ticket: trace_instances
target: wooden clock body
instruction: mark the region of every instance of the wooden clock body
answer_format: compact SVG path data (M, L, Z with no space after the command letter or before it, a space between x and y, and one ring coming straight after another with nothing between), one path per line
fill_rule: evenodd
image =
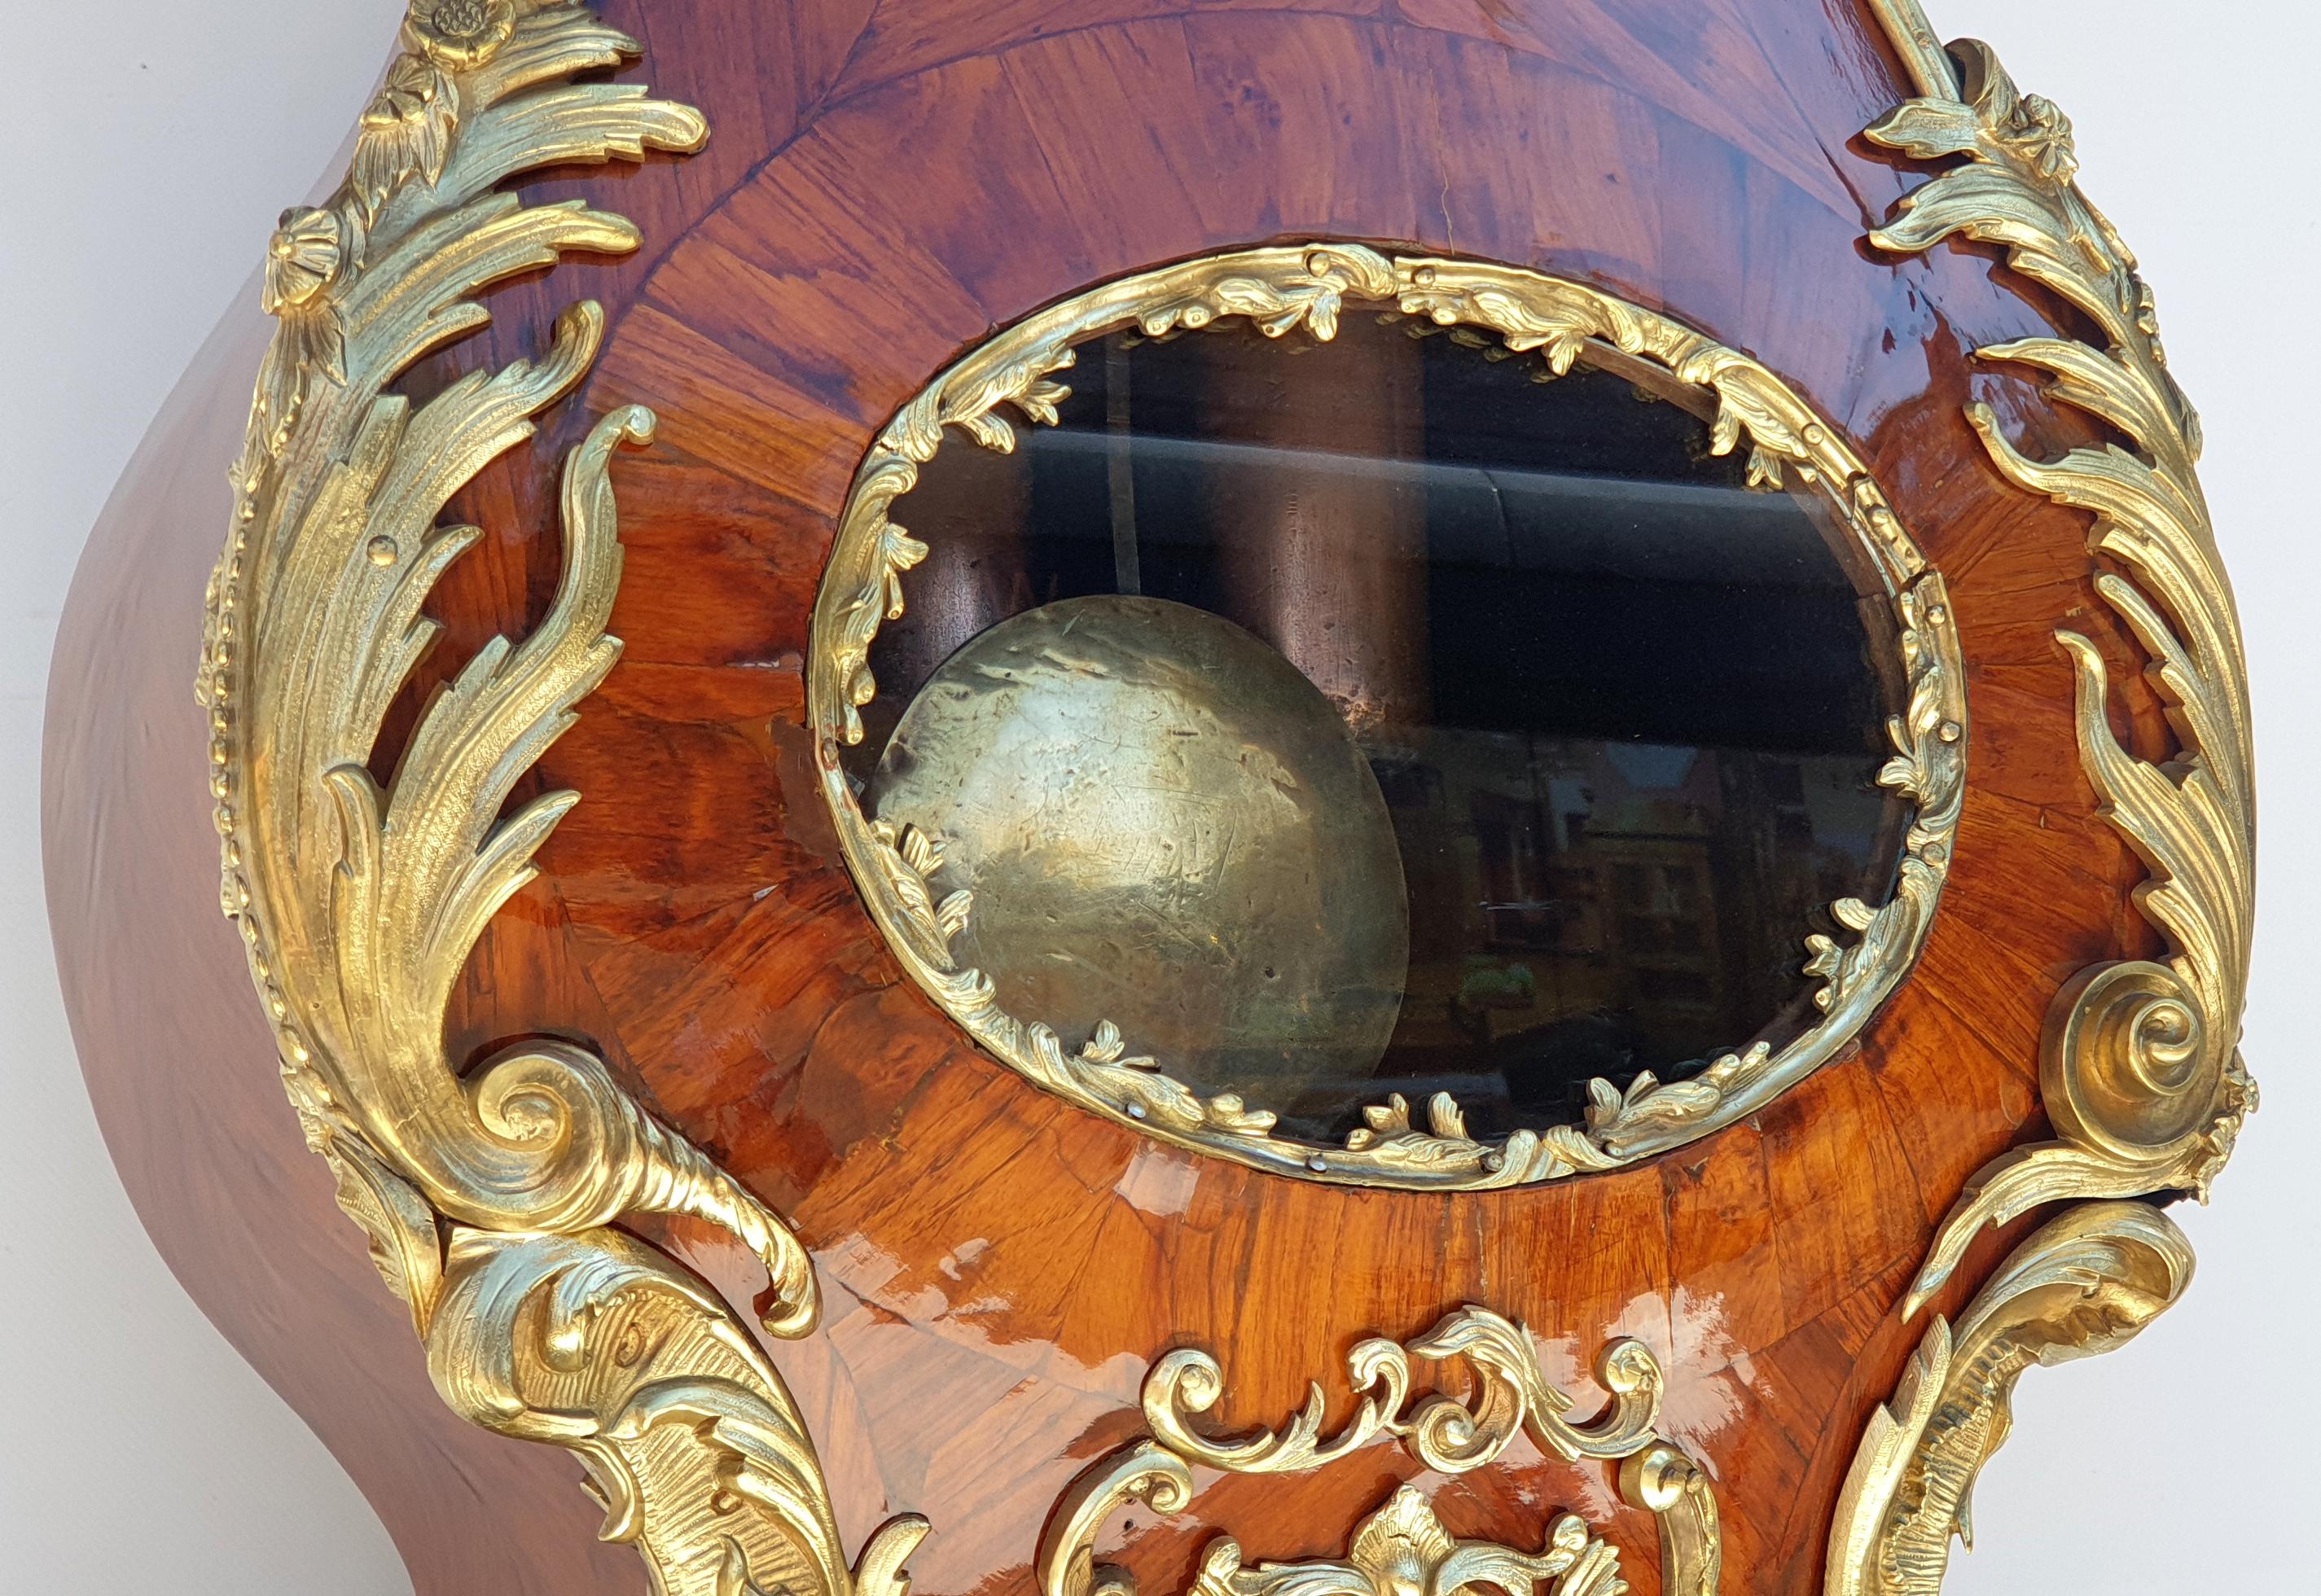
M1820 1581L1832 1512L1863 1430L1924 1334L1898 1310L1938 1226L1980 1165L2048 1130L2037 1074L2049 1006L2077 971L2162 948L2129 898L2147 869L2099 812L2077 753L2069 626L2110 663L2114 731L2147 758L2173 746L2141 648L2097 593L2086 515L2005 481L1964 415L1980 400L2026 454L2054 457L2098 432L1977 349L2080 331L2072 311L1972 246L1882 254L1863 242L1927 170L1861 136L1912 90L1870 10L1818 0L1319 0L1310 5L606 2L604 15L645 47L623 74L706 115L703 151L526 179L527 202L584 197L637 223L643 247L495 286L489 329L430 357L402 385L415 394L539 349L566 303L600 299L609 331L585 383L451 506L485 531L430 601L446 630L421 678L443 681L488 637L536 624L557 579L556 465L602 412L642 403L660 418L654 442L614 466L627 566L609 628L626 651L519 791L583 794L472 958L448 1021L454 1059L541 1033L585 1039L632 1093L796 1226L822 1276L822 1327L774 1356L812 1429L847 1545L906 1509L934 1525L910 1565L921 1596L1030 1591L1040 1533L1075 1474L1139 1433L1137 1381L1172 1347L1200 1347L1228 1371L1218 1429L1279 1424L1319 1378L1334 1427L1350 1414L1341 1361L1362 1337L1409 1339L1464 1302L1519 1320L1584 1410L1597 1349L1637 1337L1668 1374L1663 1426L1714 1478L1727 1592L1792 1593ZM1282 1177L1174 1147L1042 1093L981 1050L900 971L850 880L820 793L804 694L810 610L854 472L883 424L962 349L1089 284L1214 251L1311 239L1513 263L1597 286L1755 356L1850 440L1954 595L1975 723L1953 872L1916 967L1853 1046L1757 1114L1639 1166L1497 1192L1356 1190ZM330 1446L377 1507L424 1591L636 1589L632 1555L601 1544L568 1455L488 1437L441 1410L410 1336L287 1112L218 893L199 714L188 698L202 603L265 323L252 305L232 312L170 401L92 540L61 633L49 732L48 850L59 955L89 1084L123 1181L187 1289ZM1210 1537L1231 1532L1252 1560L1330 1557L1415 1463L1386 1447L1323 1470L1209 1480L1184 1516L1138 1515L1105 1545L1155 1593L1185 1589ZM1434 1492L1452 1535L1521 1540L1565 1507L1591 1519L1640 1592L1660 1589L1652 1519L1611 1495L1604 1468L1524 1448ZM745 1302L749 1256L703 1224L661 1220L637 1228ZM2032 1221L1985 1232L1932 1306L1953 1314Z

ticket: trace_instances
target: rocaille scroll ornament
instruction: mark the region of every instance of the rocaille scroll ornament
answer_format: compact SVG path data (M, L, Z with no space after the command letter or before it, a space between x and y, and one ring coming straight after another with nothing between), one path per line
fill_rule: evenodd
M2016 485L2092 515L2088 547L2134 574L2099 570L2094 585L2145 648L2180 748L2164 763L2135 757L2109 725L2107 667L2095 643L2071 630L2055 634L2076 676L2076 727L2082 765L2111 822L2152 870L2134 902L2170 943L2164 960L2116 960L2080 972L2054 998L2042 1042L2040 1087L2057 1138L2009 1150L1978 1173L1942 1226L1904 1306L1913 1315L1951 1278L1977 1233L2053 1202L2079 1200L2016 1249L1952 1326L1937 1314L1892 1399L1872 1416L1832 1520L1825 1585L1827 1596L1932 1596L1943 1581L1952 1536L1971 1541L1970 1492L1977 1472L2007 1437L2012 1388L2024 1369L2116 1348L2180 1298L2193 1272L2189 1244L2155 1206L2125 1199L2190 1191L2205 1198L2257 1095L2236 1049L2253 916L2253 798L2245 664L2236 616L2197 475L2198 421L2166 369L2149 291L2111 224L2079 194L2069 122L2051 102L2019 93L1987 45L1969 40L1942 49L1915 0L1872 0L1919 93L1867 131L1870 140L1919 159L1966 158L1911 192L1870 242L1895 254L1921 252L1952 238L1999 247L2009 267L2057 293L2100 331L2101 347L2055 337L2018 339L1978 349L1979 358L2045 373L2047 396L2084 413L2124 440L2039 461L2022 454L1980 403L1966 413L1999 472Z
M360 122L349 177L323 205L287 212L269 251L262 292L278 328L258 381L227 546L212 580L197 694L212 717L212 786L223 845L223 908L239 924L293 1103L388 1286L406 1303L443 1400L477 1425L575 1451L607 1510L604 1535L638 1546L657 1591L698 1596L897 1594L903 1558L928 1528L914 1516L885 1525L850 1570L812 1443L785 1385L719 1295L669 1256L613 1226L628 1214L687 1214L731 1231L766 1264L765 1325L779 1337L807 1334L818 1318L812 1263L785 1222L629 1098L593 1054L560 1041L518 1045L464 1077L441 1044L446 1002L485 922L532 876L532 856L578 795L549 793L501 814L513 789L613 665L620 647L604 630L622 567L608 467L617 447L650 439L654 418L633 406L606 415L566 461L562 495L565 565L550 609L528 638L488 641L420 713L384 787L373 775L383 721L437 634L422 606L442 571L483 533L435 523L448 500L580 381L604 331L593 303L566 311L542 358L459 376L422 404L387 390L414 360L487 322L473 294L496 281L554 266L564 251L627 252L640 241L633 226L578 202L529 207L501 186L523 171L698 149L707 133L699 113L624 84L576 81L633 58L638 47L577 4L414 0L384 86Z
M1570 1513L1555 1519L1539 1552L1528 1553L1491 1542L1452 1538L1422 1492L1404 1484L1357 1527L1345 1559L1245 1564L1239 1543L1222 1537L1205 1552L1193 1596L1449 1596L1485 1585L1514 1596L1531 1596L1543 1585L1550 1596L1618 1596L1626 1590L1614 1548L1591 1536L1583 1519Z
M2110 1199L2185 1189L2205 1196L2256 1095L2237 1048L2253 931L2254 809L2246 667L2239 625L2196 469L2201 441L2197 416L2166 369L2150 293L2111 224L2079 193L2068 120L2048 101L2019 93L1987 45L1966 40L1946 55L1927 44L1905 50L1923 92L1867 131L1871 141L1917 159L1967 158L1912 192L1870 241L1884 251L1916 253L1953 237L2001 247L2010 268L2060 295L2101 331L2102 347L2060 338L2026 338L1980 349L1979 358L2044 374L2046 394L2114 430L2126 443L2076 448L2052 462L2021 454L1980 403L1967 412L1998 469L2013 484L2091 515L2088 548L2134 574L2099 571L2094 585L2152 656L2150 669L2180 748L2157 764L2129 754L2110 729L2107 665L2094 643L2071 630L2055 634L2075 672L2080 759L2110 821L2152 870L2134 902L2170 943L2165 959L2114 962L2082 971L2056 998L2042 1047L2041 1095L2059 1138L2011 1151L1980 1173L1944 1226L1912 1290L1913 1310L1949 1276L1975 1232L2058 1199ZM1898 39L1930 40L1915 5L1890 4Z
M2005 1262L1953 1326L1936 1314L1892 1400L1873 1413L1833 1517L1825 1596L1934 1596L1946 1569L1952 1535L1971 1545L1971 1492L1978 1473L2008 1435L2013 1386L2026 1369L2110 1351L2125 1343L2180 1297L2193 1274L2192 1254L2180 1231L2159 1210L2137 1202L2079 1204L2035 1233Z
M1353 1417L1333 1435L1324 1436L1324 1395L1315 1383L1303 1410L1279 1428L1220 1437L1199 1422L1224 1395L1224 1370L1206 1351L1186 1347L1166 1355L1147 1372L1141 1400L1149 1436L1098 1460L1072 1483L1052 1513L1035 1563L1042 1596L1136 1596L1135 1582L1122 1569L1096 1564L1096 1540L1113 1514L1135 1502L1170 1514L1191 1501L1196 1467L1242 1474L1297 1474L1332 1465L1384 1437L1397 1442L1425 1468L1450 1475L1492 1465L1522 1433L1543 1451L1568 1461L1616 1461L1622 1498L1658 1519L1662 1541L1662 1589L1671 1596L1715 1596L1721 1573L1722 1546L1713 1489L1696 1464L1656 1432L1664 1383L1660 1365L1642 1342L1618 1339L1603 1349L1595 1374L1610 1399L1592 1419L1570 1420L1571 1399L1546 1380L1523 1326L1470 1304L1406 1345L1380 1337L1360 1341L1346 1357L1358 1401ZM1626 1589L1614 1552L1570 1513L1552 1521L1537 1553L1449 1537L1424 1494L1406 1483L1357 1528L1345 1560L1246 1565L1238 1542L1221 1537L1203 1555L1195 1596L1449 1596L1478 1583L1515 1596L1616 1596ZM1437 1392L1412 1401L1413 1361L1464 1363L1476 1386L1467 1401Z
M1765 366L1670 319L1588 286L1515 267L1443 258L1388 258L1358 244L1319 242L1219 254L1115 280L1034 314L965 356L909 403L882 433L857 475L816 601L806 685L824 786L850 866L875 919L912 976L987 1048L1033 1083L1082 1106L1218 1156L1272 1170L1345 1183L1449 1189L1494 1189L1621 1166L1741 1120L1837 1053L1896 988L1923 944L1948 875L1963 791L1968 721L1957 630L1941 574L1929 567L1873 480L1841 438ZM1455 1100L1437 1093L1418 1124L1405 1096L1374 1106L1339 1147L1276 1135L1276 1113L1236 1090L1203 1097L1105 1020L1074 1047L1040 1018L1006 1011L988 975L961 963L951 946L974 912L971 893L943 881L943 843L905 815L868 812L840 754L865 735L860 712L878 691L869 656L882 623L904 613L906 577L928 552L890 513L954 427L987 449L1013 449L1018 423L1053 424L1078 345L1117 330L1159 338L1240 317L1267 337L1333 338L1349 300L1393 304L1390 313L1543 362L1543 376L1562 375L1582 359L1667 373L1712 406L1707 445L1719 456L1746 447L1750 482L1772 487L1792 476L1827 502L1893 612L1907 705L1888 726L1894 751L1877 779L1916 806L1893 894L1881 905L1848 898L1829 906L1843 938L1816 932L1804 944L1821 1020L1779 1047L1761 1042L1716 1058L1683 1081L1591 1082L1584 1124L1519 1129L1494 1144L1470 1136Z
M1963 682L1947 597L1857 460L1769 371L1675 322L1582 286L1502 267L1323 244L1216 256L1106 285L972 352L897 417L862 467L817 608L809 691L841 833L875 914L917 980L1020 1072L1076 1102L1262 1166L1370 1183L1479 1188L1606 1167L1665 1149L1752 1111L1850 1036L1907 971L1948 872L1965 766ZM1587 1125L1478 1143L1449 1099L1382 1104L1342 1150L1277 1141L1263 1109L1191 1092L1102 1025L1076 1047L992 1006L988 983L948 955L972 904L940 892L937 841L854 808L835 757L873 692L869 648L923 549L886 513L953 425L992 449L1015 440L1000 408L1052 422L1073 344L1119 326L1155 334L1243 316L1270 335L1330 336L1348 296L1492 336L1561 370L1581 358L1647 361L1714 395L1713 449L1749 447L1752 478L1810 483L1838 508L1894 603L1910 696L1883 779L1917 804L1894 899L1834 908L1852 938L1808 948L1827 1021L1783 1050L1752 1047L1679 1084L1597 1084ZM224 909L238 922L299 1120L412 1320L446 1403L484 1428L571 1449L660 1591L896 1596L924 1519L890 1520L849 1568L813 1444L779 1374L714 1289L616 1223L629 1214L686 1214L727 1229L766 1263L768 1328L803 1336L818 1314L810 1260L786 1224L624 1093L598 1057L568 1043L526 1043L464 1076L441 1048L443 1009L471 948L576 794L502 806L618 655L604 629L621 568L609 463L653 426L634 406L606 415L565 463L562 578L532 635L489 641L426 706L379 784L380 730L436 634L422 610L433 583L482 533L435 523L448 500L579 383L604 331L594 304L568 310L542 358L460 376L422 404L387 390L414 362L488 320L474 294L578 250L633 249L634 228L578 202L532 208L501 186L518 173L700 146L699 113L598 77L637 46L563 0L414 0L398 54L360 122L347 179L323 204L287 211L268 250L261 293L278 330L258 379L227 546L211 584L198 690L209 712ZM2056 1140L2010 1153L1985 1171L1939 1235L1911 1302L1941 1287L1975 1232L2047 1202L2207 1189L2254 1095L2235 1047L2251 925L2252 785L2243 648L2195 475L2198 426L2164 368L2147 293L2111 228L2076 192L2068 123L2050 104L2018 94L1983 46L1934 51L1913 0L1877 0L1922 88L1869 136L1916 159L1966 158L1917 189L1873 242L1906 253L1956 237L1989 243L2093 321L2104 346L2029 338L1980 352L2049 376L2049 392L2127 440L2033 461L1971 411L1998 467L2015 484L2091 513L2100 593L2149 650L2183 749L2163 765L2132 757L2109 730L2103 658L2071 632L2081 757L2111 819L2153 870L2138 905L2170 940L2169 957L2086 971L2058 999L2041 1066ZM1118 1505L1184 1506L1197 1466L1254 1474L1319 1467L1384 1436L1443 1474L1486 1465L1521 1431L1562 1458L1616 1461L1623 1497L1660 1519L1666 1591L1708 1596L1720 1556L1714 1494L1702 1470L1656 1432L1661 1371L1639 1343L1606 1350L1604 1412L1575 1424L1516 1325L1466 1308L1408 1346L1372 1339L1352 1352L1356 1417L1325 1437L1319 1399L1279 1430L1221 1438L1202 1428L1223 1372L1197 1350L1162 1358L1143 1392L1149 1437L1098 1463L1066 1495L1038 1552L1045 1596L1127 1591L1093 1561L1097 1533ZM2018 1249L1957 1322L1935 1319L1899 1393L1872 1421L1832 1531L1833 1596L1933 1589L2021 1369L2119 1343L2181 1293L2191 1267L2180 1234L2148 1205L2105 1200L2071 1209ZM1402 1486L1361 1526L1342 1562L1250 1566L1221 1539L1198 1575L1204 1596L1501 1588L1514 1596L1614 1596L1617 1559L1571 1516L1548 1526L1537 1552L1452 1539L1417 1491ZM1412 1358L1464 1360L1479 1394L1409 1399Z

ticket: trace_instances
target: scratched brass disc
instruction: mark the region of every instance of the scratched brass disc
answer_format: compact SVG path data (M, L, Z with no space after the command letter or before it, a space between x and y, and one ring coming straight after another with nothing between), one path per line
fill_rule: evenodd
M1268 1107L1294 1101L1304 1088L1373 1074L1397 1021L1408 958L1407 896L1394 829L1378 784L1333 704L1281 655L1232 622L1184 604L1139 596L1102 595L1065 600L1020 613L977 635L939 667L909 703L876 769L869 797L878 819L914 825L942 843L942 891L971 890L969 920L952 953L992 979L1005 1011L1051 1024L1071 1048L1106 1019L1118 1025L1132 1053L1154 1055L1176 1076L1209 1092L1240 1090Z

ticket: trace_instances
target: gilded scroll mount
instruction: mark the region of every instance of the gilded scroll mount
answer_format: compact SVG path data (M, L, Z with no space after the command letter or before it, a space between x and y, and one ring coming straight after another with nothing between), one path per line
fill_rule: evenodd
M1098 1460L1072 1483L1052 1513L1035 1563L1043 1596L1136 1596L1136 1582L1124 1570L1095 1563L1097 1538L1114 1514L1134 1502L1170 1515L1190 1505L1197 1467L1239 1474L1297 1474L1330 1465L1387 1437L1426 1468L1453 1476L1489 1465L1523 1433L1548 1455L1616 1462L1623 1500L1654 1515L1661 1533L1663 1589L1670 1596L1716 1596L1723 1551L1714 1492L1697 1464L1655 1432L1665 1383L1658 1362L1640 1341L1616 1340L1602 1351L1595 1373L1610 1399L1591 1419L1570 1419L1571 1399L1547 1381L1523 1326L1470 1304L1406 1344L1375 1337L1355 1345L1346 1361L1358 1401L1353 1417L1336 1434L1324 1435L1324 1398L1317 1383L1302 1410L1279 1428L1221 1437L1200 1422L1224 1394L1224 1370L1206 1352L1188 1347L1168 1354L1148 1371L1141 1400L1149 1437ZM1205 1553L1193 1596L1450 1596L1475 1583L1515 1596L1617 1596L1625 1590L1615 1553L1572 1514L1553 1520L1537 1554L1490 1542L1452 1540L1421 1492L1406 1483L1357 1528L1345 1560L1246 1565L1239 1542L1221 1537ZM1475 1385L1466 1400L1438 1392L1412 1400L1413 1360L1463 1362Z
M406 1303L440 1395L479 1427L575 1451L606 1511L605 1537L634 1545L667 1596L901 1596L900 1563L927 1526L908 1515L882 1527L850 1569L810 1437L783 1382L724 1301L676 1260L614 1226L633 1213L688 1214L726 1229L765 1262L767 1328L800 1337L819 1313L811 1260L786 1222L625 1094L596 1055L560 1041L520 1045L466 1075L441 1051L445 1004L486 922L533 875L532 855L578 796L556 792L502 812L514 787L614 664L620 644L604 631L623 565L609 468L616 449L651 438L650 412L614 409L566 459L561 503L565 566L546 616L522 641L496 637L423 710L384 786L369 774L385 720L437 632L423 610L435 581L482 533L437 523L449 500L580 383L605 331L596 304L571 306L542 358L460 377L422 403L390 389L420 356L486 324L479 290L579 249L621 254L639 242L632 225L578 202L532 208L502 185L532 169L696 150L707 135L700 113L629 86L575 79L628 61L639 47L578 4L414 0L398 54L359 128L348 177L323 204L286 212L269 248L262 296L278 329L258 378L227 545L211 581L197 694L209 712L223 908L239 927L293 1105L389 1288Z
M1913 1315L1950 1279L1977 1234L2052 1202L2072 1202L2005 1261L1953 1326L1936 1314L1893 1398L1871 1417L1832 1521L1825 1588L1829 1596L1934 1596L1947 1566L1951 1538L1970 1539L1972 1482L2008 1432L2012 1388L2024 1369L2116 1348L2180 1297L2193 1273L2189 1244L2158 1208L2128 1199L2189 1191L2205 1198L2257 1095L2236 1047L2253 926L2254 825L2247 675L2236 614L2197 472L2198 420L2166 369L2150 291L2109 222L2080 195L2069 120L2049 101L2019 93L1989 47L1971 40L1940 48L1916 0L1871 0L1919 93L1867 131L1870 140L1919 159L1965 158L1911 192L1870 241L1892 254L1919 253L1953 238L1998 247L2010 268L2060 295L2099 330L2100 347L2059 338L2023 338L1978 349L1978 358L2041 373L2047 398L2083 413L2124 440L2038 461L2020 452L1986 404L1966 412L1999 472L2014 485L2090 515L2087 546L2130 575L2098 570L2093 585L2146 650L2180 749L2162 763L2136 758L2111 731L2107 662L2089 639L2066 629L2055 636L2075 677L2078 750L2102 812L2152 872L2134 901L2169 944L2163 959L2107 961L2080 972L2054 998L2041 1042L2041 1090L2056 1138L2008 1150L1978 1174L1942 1226L1904 1308Z
M1966 417L2010 484L2090 515L2087 546L2133 575L2098 572L2093 585L2147 651L2181 750L2157 764L2130 755L2110 730L2107 662L2089 639L2066 629L2055 636L2075 677L2079 755L2106 817L2151 869L2135 904L2169 943L2165 958L2112 962L2081 972L2054 1000L2041 1047L2041 1091L2058 1139L2010 1151L1980 1172L1943 1229L1911 1292L1913 1312L1950 1275L1975 1232L2060 1199L2113 1199L2179 1190L2206 1196L2257 1096L2237 1049L2253 920L2253 779L2245 655L2198 473L2198 420L2165 367L2150 292L2117 233L2071 182L2078 167L2068 120L2047 101L2020 93L1987 45L1968 40L1933 52L1915 4L1888 5L1897 41L1924 91L1867 130L1870 140L1916 159L1966 158L1907 195L1870 241L1891 254L1919 253L1954 237L2003 249L2009 268L2058 293L2099 329L2101 348L2060 338L2023 338L1978 349L1977 358L2039 374L2047 396L2114 430L2127 444L2075 449L2052 462L2025 457L2005 435L1989 405L1970 405Z
M1873 1413L1834 1514L1825 1596L1934 1596L1946 1570L1952 1537L1971 1544L1971 1493L1980 1470L2008 1436L2012 1389L2025 1370L2109 1351L2124 1344L2180 1298L2194 1271L2189 1244L2161 1211L2136 1202L2077 1205L2032 1236L2001 1265L1953 1326L1934 1316L1892 1400Z
M1554 1519L1538 1553L1527 1553L1490 1541L1453 1539L1423 1493L1406 1483L1356 1528L1345 1559L1246 1564L1238 1542L1224 1537L1212 1543L1203 1557L1192 1596L1447 1596L1485 1585L1514 1596L1531 1596L1543 1586L1547 1596L1618 1596L1626 1590L1614 1549L1591 1535L1584 1520L1570 1513Z

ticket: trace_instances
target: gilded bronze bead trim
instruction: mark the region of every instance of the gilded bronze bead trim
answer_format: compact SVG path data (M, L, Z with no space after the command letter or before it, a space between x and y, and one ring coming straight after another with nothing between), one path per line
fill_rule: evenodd
M1949 870L1963 788L1969 723L1956 627L1945 589L1850 447L1768 367L1664 316L1584 285L1520 268L1444 258L1389 258L1358 244L1322 242L1218 254L1106 283L1031 317L969 353L900 411L858 471L817 596L807 669L808 705L824 786L847 861L871 914L912 978L987 1049L1037 1085L1107 1117L1202 1151L1288 1174L1341 1183L1436 1189L1497 1189L1618 1167L1663 1152L1744 1117L1838 1053L1897 987L1922 947ZM1335 1147L1275 1135L1275 1114L1231 1090L1203 1097L1106 1020L1069 1041L1037 1018L1006 1013L986 974L958 963L951 946L973 912L970 894L943 886L942 839L865 812L840 755L864 736L860 712L878 693L869 655L882 623L904 613L906 575L928 552L890 514L953 427L986 449L1012 450L1019 424L1051 424L1069 390L1055 379L1086 340L1127 328L1151 338L1242 317L1269 338L1333 338L1348 300L1379 304L1437 327L1475 331L1561 375L1580 360L1639 363L1700 393L1713 409L1708 447L1718 455L1747 448L1751 483L1771 487L1793 475L1832 510L1894 613L1908 707L1888 723L1894 751L1878 780L1916 803L1893 896L1881 905L1841 899L1830 912L1852 939L1807 936L1805 965L1823 1018L1779 1050L1765 1042L1716 1058L1683 1081L1591 1082L1585 1124L1515 1131L1492 1143L1469 1136L1456 1102L1440 1093L1424 1105L1423 1124L1401 1095L1364 1111L1367 1122Z

